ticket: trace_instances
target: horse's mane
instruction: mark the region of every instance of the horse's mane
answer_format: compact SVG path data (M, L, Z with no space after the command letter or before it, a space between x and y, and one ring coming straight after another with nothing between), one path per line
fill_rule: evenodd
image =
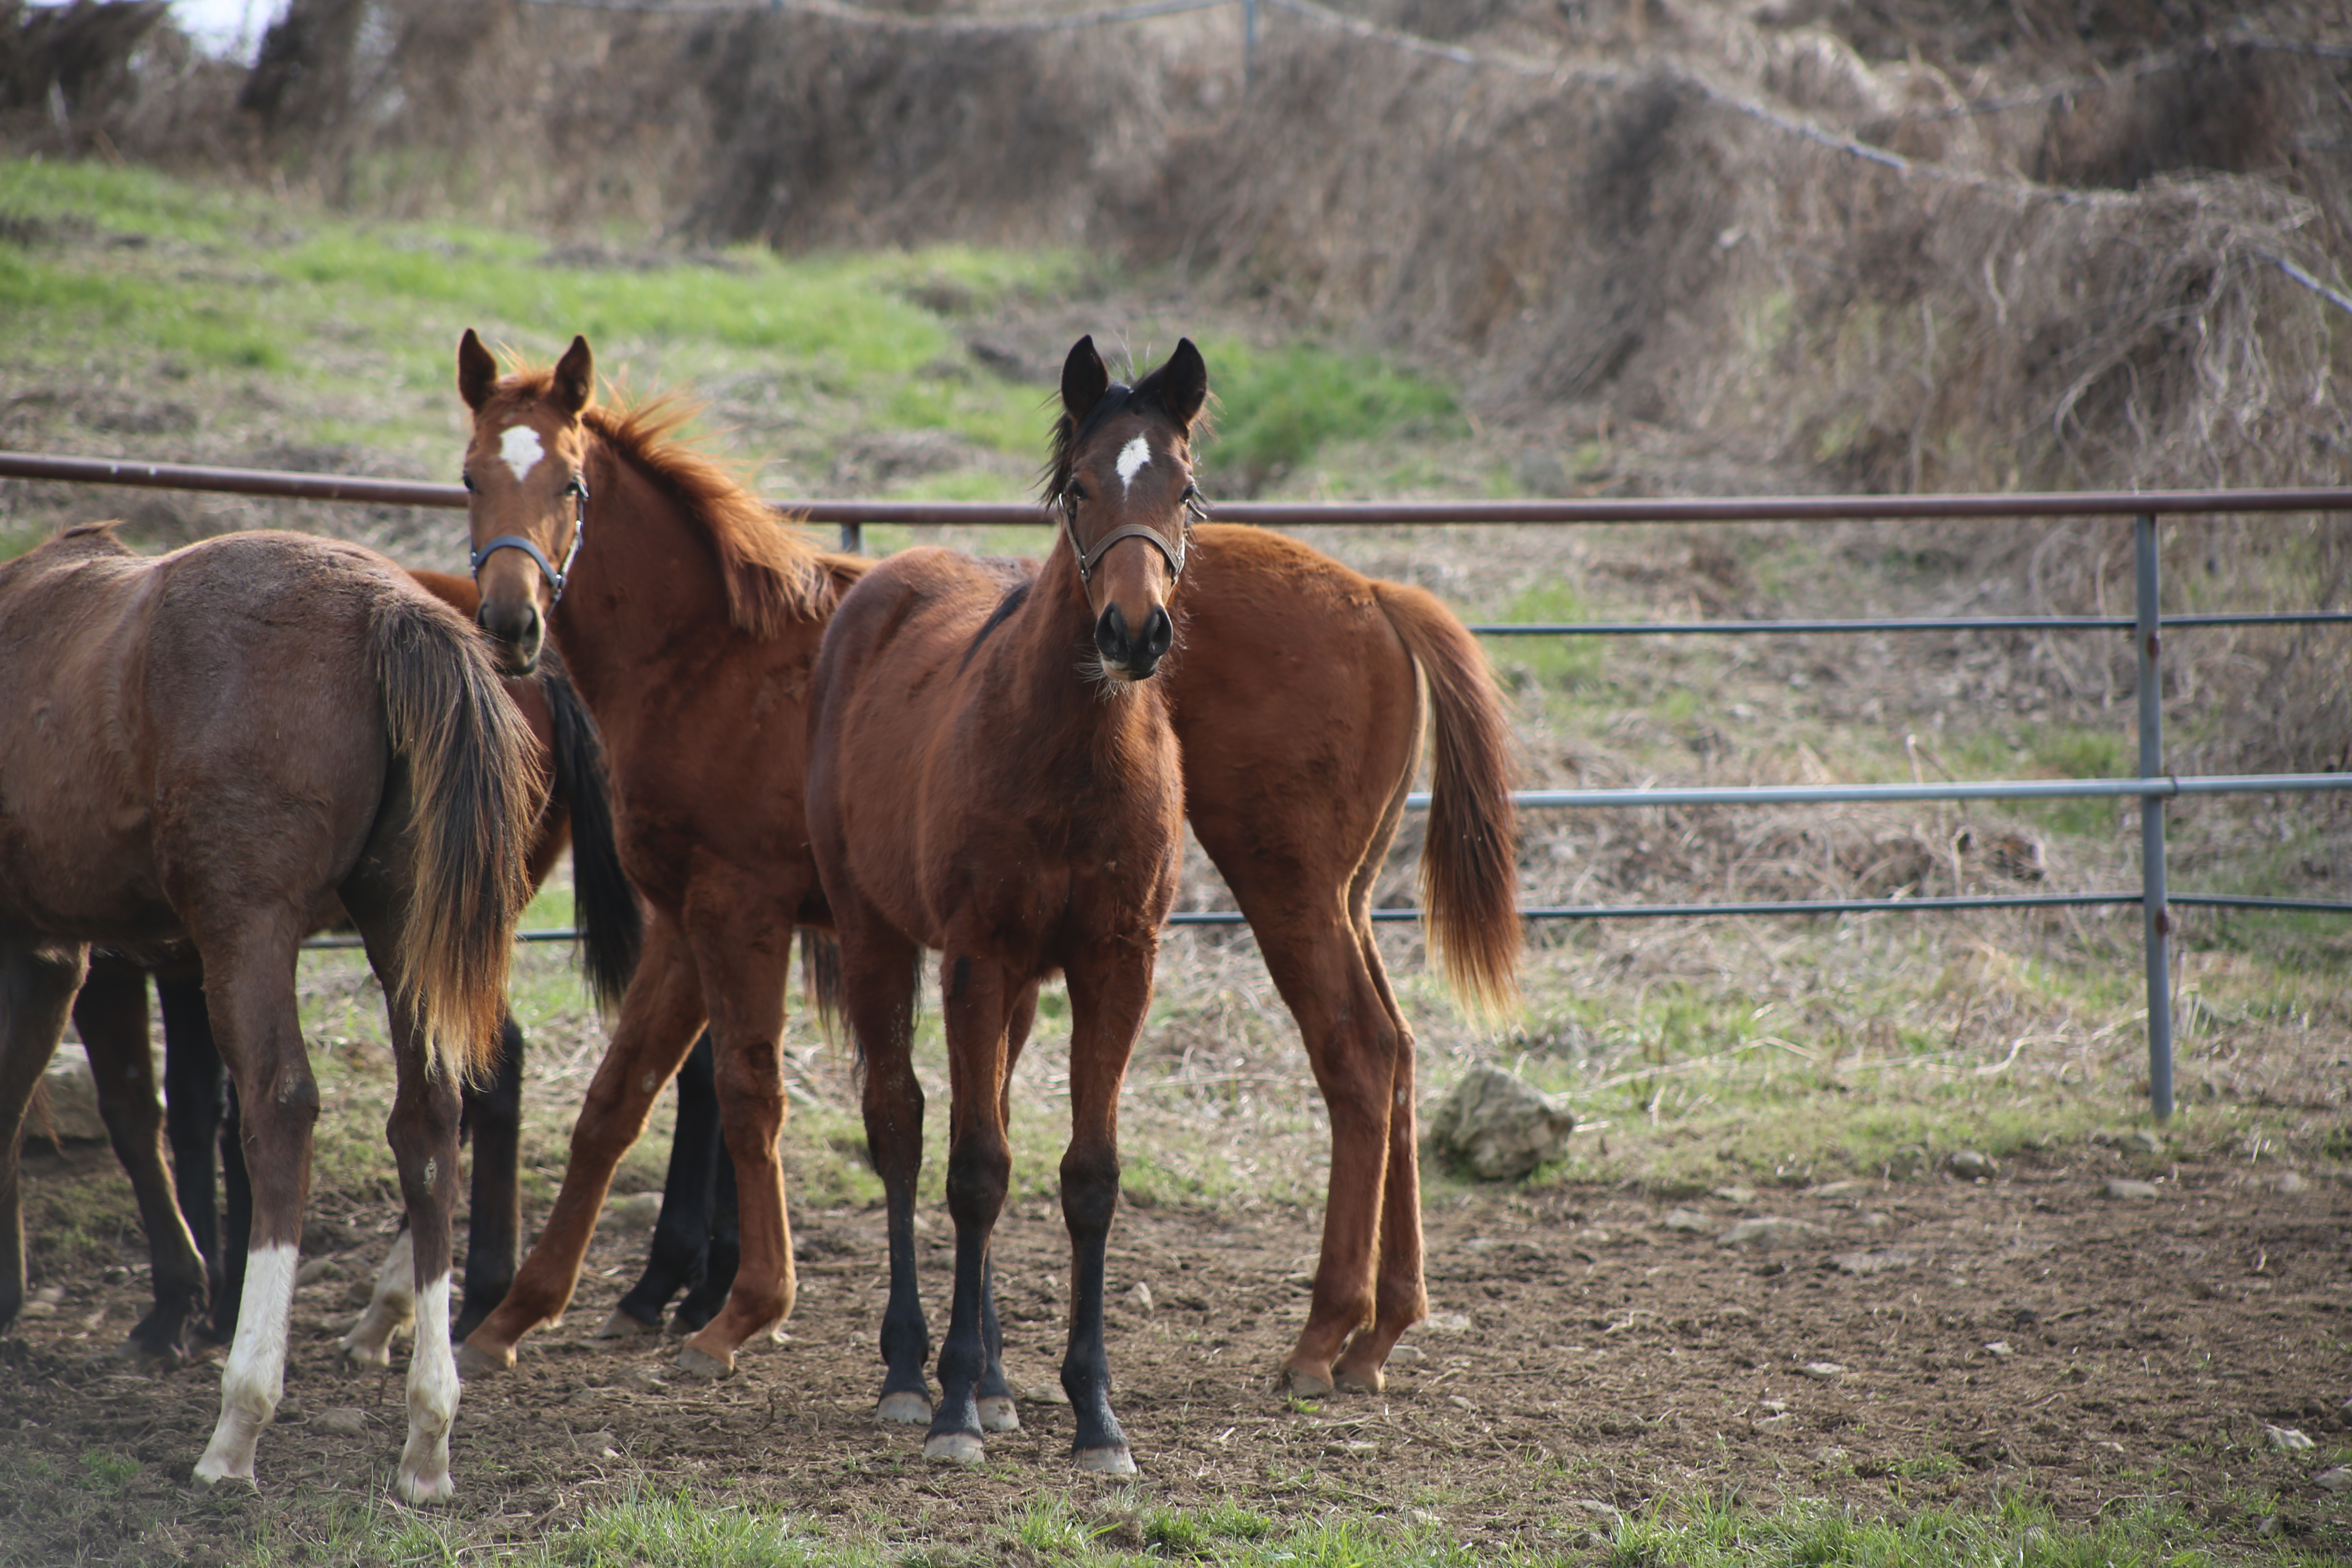
M680 394L666 394L614 408L593 403L581 416L582 423L615 455L635 468L703 531L719 556L731 621L739 629L761 639L776 637L790 622L824 619L845 584L842 563L825 555L743 485L731 468L676 436L704 405ZM552 369L520 365L500 384L499 396L520 402L552 393Z

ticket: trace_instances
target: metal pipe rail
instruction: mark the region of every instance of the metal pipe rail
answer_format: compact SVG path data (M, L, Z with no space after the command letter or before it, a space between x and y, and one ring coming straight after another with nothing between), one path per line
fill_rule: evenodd
M2352 905L2213 894L2168 898L2164 853L2164 801L2183 795L2339 790L2352 786L2352 774L2296 774L2176 779L2162 769L2159 633L2164 626L2334 624L2352 619L2339 613L2160 616L2157 529L2159 517L2197 514L2352 511L2352 487L2147 492L1343 503L1235 502L1216 508L1219 520L1268 527L1524 524L1728 523L1822 521L1895 521L2106 516L2134 519L2136 599L2135 617L1948 617L1921 621L1848 620L1758 622L1528 624L1475 627L1491 636L1750 635L1875 631L2132 630L2137 657L2137 779L1521 792L1515 798L1527 808L2137 796L2141 801L2142 887L2139 894L2025 895L1943 899L1846 900L1524 909L1528 919L1634 918L2112 905L2137 901L2143 906L2151 1107L2160 1119L2173 1110L2171 1025L2168 986L2169 904L2347 911ZM457 509L467 504L461 486L0 452L0 478L179 489L337 501ZM1036 504L936 501L814 500L774 503L787 518L839 526L843 549L858 550L867 522L922 526L1033 526L1048 521ZM1237 911L1191 911L1172 916L1171 924L1239 924ZM1374 910L1381 921L1418 919L1417 910ZM524 941L568 940L572 931L519 932ZM350 946L355 939L321 938L307 946ZM1425 795L1407 804L1426 809Z

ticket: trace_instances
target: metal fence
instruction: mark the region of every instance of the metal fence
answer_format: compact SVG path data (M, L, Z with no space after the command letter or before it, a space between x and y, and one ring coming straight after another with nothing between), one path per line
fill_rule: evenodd
M1519 623L1473 626L1482 636L1649 636L2007 631L2131 631L2137 658L2137 778L1984 781L1923 784L1522 791L1514 796L1521 809L1615 809L1679 805L1737 805L2126 797L2141 801L2142 874L2138 889L2097 893L1523 908L1528 920L1937 911L1970 909L2142 906L2151 1109L2164 1118L2174 1109L2169 954L2170 905L2352 912L2352 903L2221 894L2171 895L2166 882L2164 801L2179 796L2231 793L2303 793L2352 789L2352 773L2175 777L2164 770L2161 703L2163 630L2218 626L2339 624L2352 620L2346 612L2162 616L2158 544L2163 517L2352 511L2352 488L2257 490L1868 497L1337 503L1244 502L1219 505L1219 521L1282 528L1346 525L1593 524L2128 517L2135 533L2135 616L2026 616L1654 623ZM0 452L0 477L164 488L352 502L461 509L467 502L459 486ZM806 522L837 525L845 550L862 549L864 525L1027 526L1044 520L1035 505L979 502L820 501L779 503L780 512ZM1183 911L1171 918L1177 925L1241 924L1238 911ZM1416 921L1418 910L1375 910L1376 921ZM565 940L571 931L530 931L520 940ZM1414 794L1408 808L1427 809L1427 795ZM350 945L351 939L324 938L313 945Z

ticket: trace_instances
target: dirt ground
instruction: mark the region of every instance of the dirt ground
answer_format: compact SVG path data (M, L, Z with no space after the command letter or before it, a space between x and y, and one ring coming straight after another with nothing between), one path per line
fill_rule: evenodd
M2333 1181L2248 1182L2237 1173L2093 1146L2037 1169L1671 1198L1632 1190L1476 1191L1440 1199L1428 1216L1432 1321L1408 1335L1382 1395L1292 1402L1269 1376L1302 1321L1318 1215L1278 1208L1236 1216L1129 1207L1113 1234L1111 1345L1118 1408L1142 1471L1133 1482L1100 1482L1071 1468L1067 1409L1024 1397L1022 1431L994 1437L981 1471L927 1467L918 1430L874 1421L883 1245L878 1211L797 1213L801 1298L786 1341L751 1351L722 1383L671 1379L668 1344L588 1339L635 1271L642 1237L602 1237L567 1324L528 1341L515 1373L467 1385L454 1446L461 1516L476 1538L538 1540L590 1505L644 1486L788 1511L831 1534L948 1541L1047 1489L1118 1535L1146 1508L1234 1501L1285 1519L1339 1509L1439 1522L1463 1542L1560 1549L1598 1546L1612 1514L1695 1496L1823 1497L1873 1514L2027 1496L2078 1521L2138 1498L2176 1500L2228 1535L2352 1549L2352 1508L2313 1483L2352 1440L2352 1194ZM164 1377L140 1374L113 1353L144 1301L134 1256L0 1340L0 1425L17 1481L0 1500L0 1536L17 1561L212 1562L239 1551L298 1495L386 1496L404 1423L400 1380L341 1374L335 1343L383 1247L381 1218L321 1194L305 1251L336 1266L298 1294L286 1402L260 1452L261 1497L205 1498L189 1478L217 1411L217 1355ZM1067 1244L1049 1202L1009 1211L998 1238L1008 1370L1022 1393L1052 1383L1060 1354ZM100 1146L28 1152L32 1184L88 1179L111 1159ZM943 1218L928 1233L927 1296L940 1333L950 1244ZM113 1495L100 1508L63 1509L24 1484L28 1472ZM2155 1196L2109 1195L2116 1178L2153 1179ZM2300 1429L2317 1447L2283 1450L2267 1426ZM1770 1217L1763 1241L1727 1240L1735 1225ZM344 1410L364 1412L363 1436L333 1431Z

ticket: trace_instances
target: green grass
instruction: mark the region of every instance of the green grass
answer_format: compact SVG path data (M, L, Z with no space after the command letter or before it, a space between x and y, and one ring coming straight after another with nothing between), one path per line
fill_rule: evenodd
M1299 343L1269 352L1220 338L1202 344L1221 408L1216 437L1205 447L1205 468L1226 492L1255 493L1274 479L1309 463L1318 450L1345 441L1454 433L1466 429L1454 394L1437 384L1391 366L1373 355L1343 353Z

